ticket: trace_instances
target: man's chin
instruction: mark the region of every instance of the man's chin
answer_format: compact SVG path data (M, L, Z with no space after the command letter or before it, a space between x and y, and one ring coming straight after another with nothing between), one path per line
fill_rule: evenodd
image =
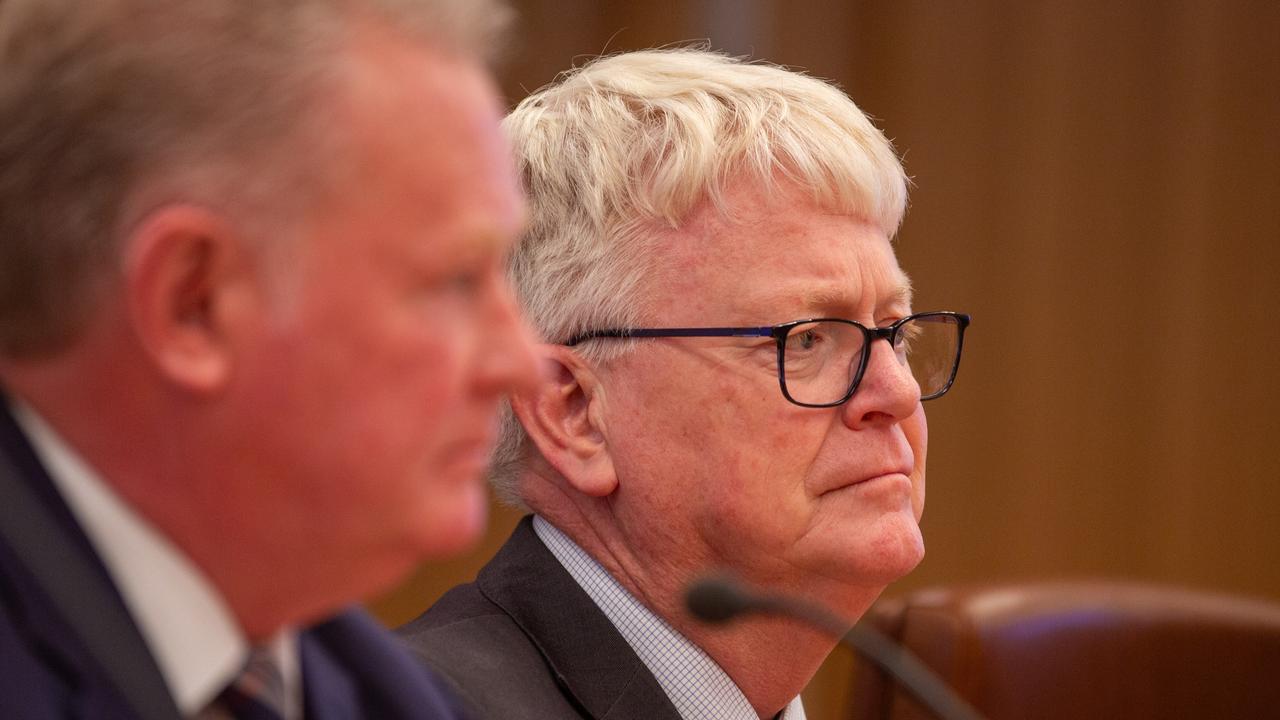
M880 582L887 584L896 581L914 570L923 560L925 553L924 541L914 517L902 520L901 527L894 532L888 533L873 546L868 569L869 573L877 575Z
M845 582L863 586L882 586L895 582L915 569L924 558L925 548L922 535L911 511L904 511L880 517L871 524L863 525L845 536L845 543L831 560L829 568L839 568Z

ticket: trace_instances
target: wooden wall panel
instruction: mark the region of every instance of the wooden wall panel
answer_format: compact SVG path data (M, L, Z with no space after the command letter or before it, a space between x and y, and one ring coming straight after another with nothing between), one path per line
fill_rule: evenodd
M927 529L931 557L902 587L1005 576L1122 575L1280 597L1280 575L1271 568L1279 547L1275 408L1278 329L1265 319L1276 298L1280 212L1278 206L1280 95L1275 89L1280 13L1274 3L978 4L862 3L860 22L887 30L878 40L861 43L851 91L894 135L918 184L899 248L927 303L963 304L978 316L956 395L930 408L932 449Z

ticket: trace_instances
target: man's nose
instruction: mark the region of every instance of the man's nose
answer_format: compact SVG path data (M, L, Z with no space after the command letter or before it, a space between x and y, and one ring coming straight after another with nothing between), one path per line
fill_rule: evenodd
M850 427L856 429L876 424L890 424L902 421L918 410L920 406L921 390L906 361L897 354L887 338L872 341L870 356L862 378L854 394L842 408L845 423Z
M482 349L484 356L481 374L484 384L497 393L505 394L531 389L538 381L539 365L535 351L536 337L520 313L512 293L505 283L499 283L492 301L491 332L485 334L487 342Z

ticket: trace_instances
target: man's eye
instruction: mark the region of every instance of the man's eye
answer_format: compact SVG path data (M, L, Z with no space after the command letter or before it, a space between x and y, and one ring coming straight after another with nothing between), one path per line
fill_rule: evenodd
M787 337L787 351L804 351L811 350L816 346L824 341L822 333L816 328L811 327L807 329L797 329L792 331Z

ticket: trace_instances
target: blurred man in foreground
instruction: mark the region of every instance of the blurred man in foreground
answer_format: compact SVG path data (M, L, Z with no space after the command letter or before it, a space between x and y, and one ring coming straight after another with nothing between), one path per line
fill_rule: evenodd
M891 146L844 94L828 84L795 73L696 50L629 53L594 62L527 98L506 120L531 200L531 227L511 260L518 297L546 342L542 352L553 370L536 388L515 393L495 473L498 488L533 512L473 584L456 589L402 631L425 659L450 677L485 718L803 718L798 696L835 641L779 619L748 620L723 629L700 626L682 607L684 588L711 569L727 568L747 583L804 597L855 620L887 585L915 567L925 551L918 525L925 497L926 424L921 401L945 394L954 376L967 317L953 313L913 314L911 286L889 245L904 212L907 182Z
M470 544L484 525L486 503L481 474L493 439L493 413L501 393L533 381L534 355L506 287L500 263L524 216L483 57L505 10L476 0L4 0L0 10L0 436L0 717L251 717L266 704L279 717L451 717L454 700L367 616L344 607L390 586L424 557L452 553Z

